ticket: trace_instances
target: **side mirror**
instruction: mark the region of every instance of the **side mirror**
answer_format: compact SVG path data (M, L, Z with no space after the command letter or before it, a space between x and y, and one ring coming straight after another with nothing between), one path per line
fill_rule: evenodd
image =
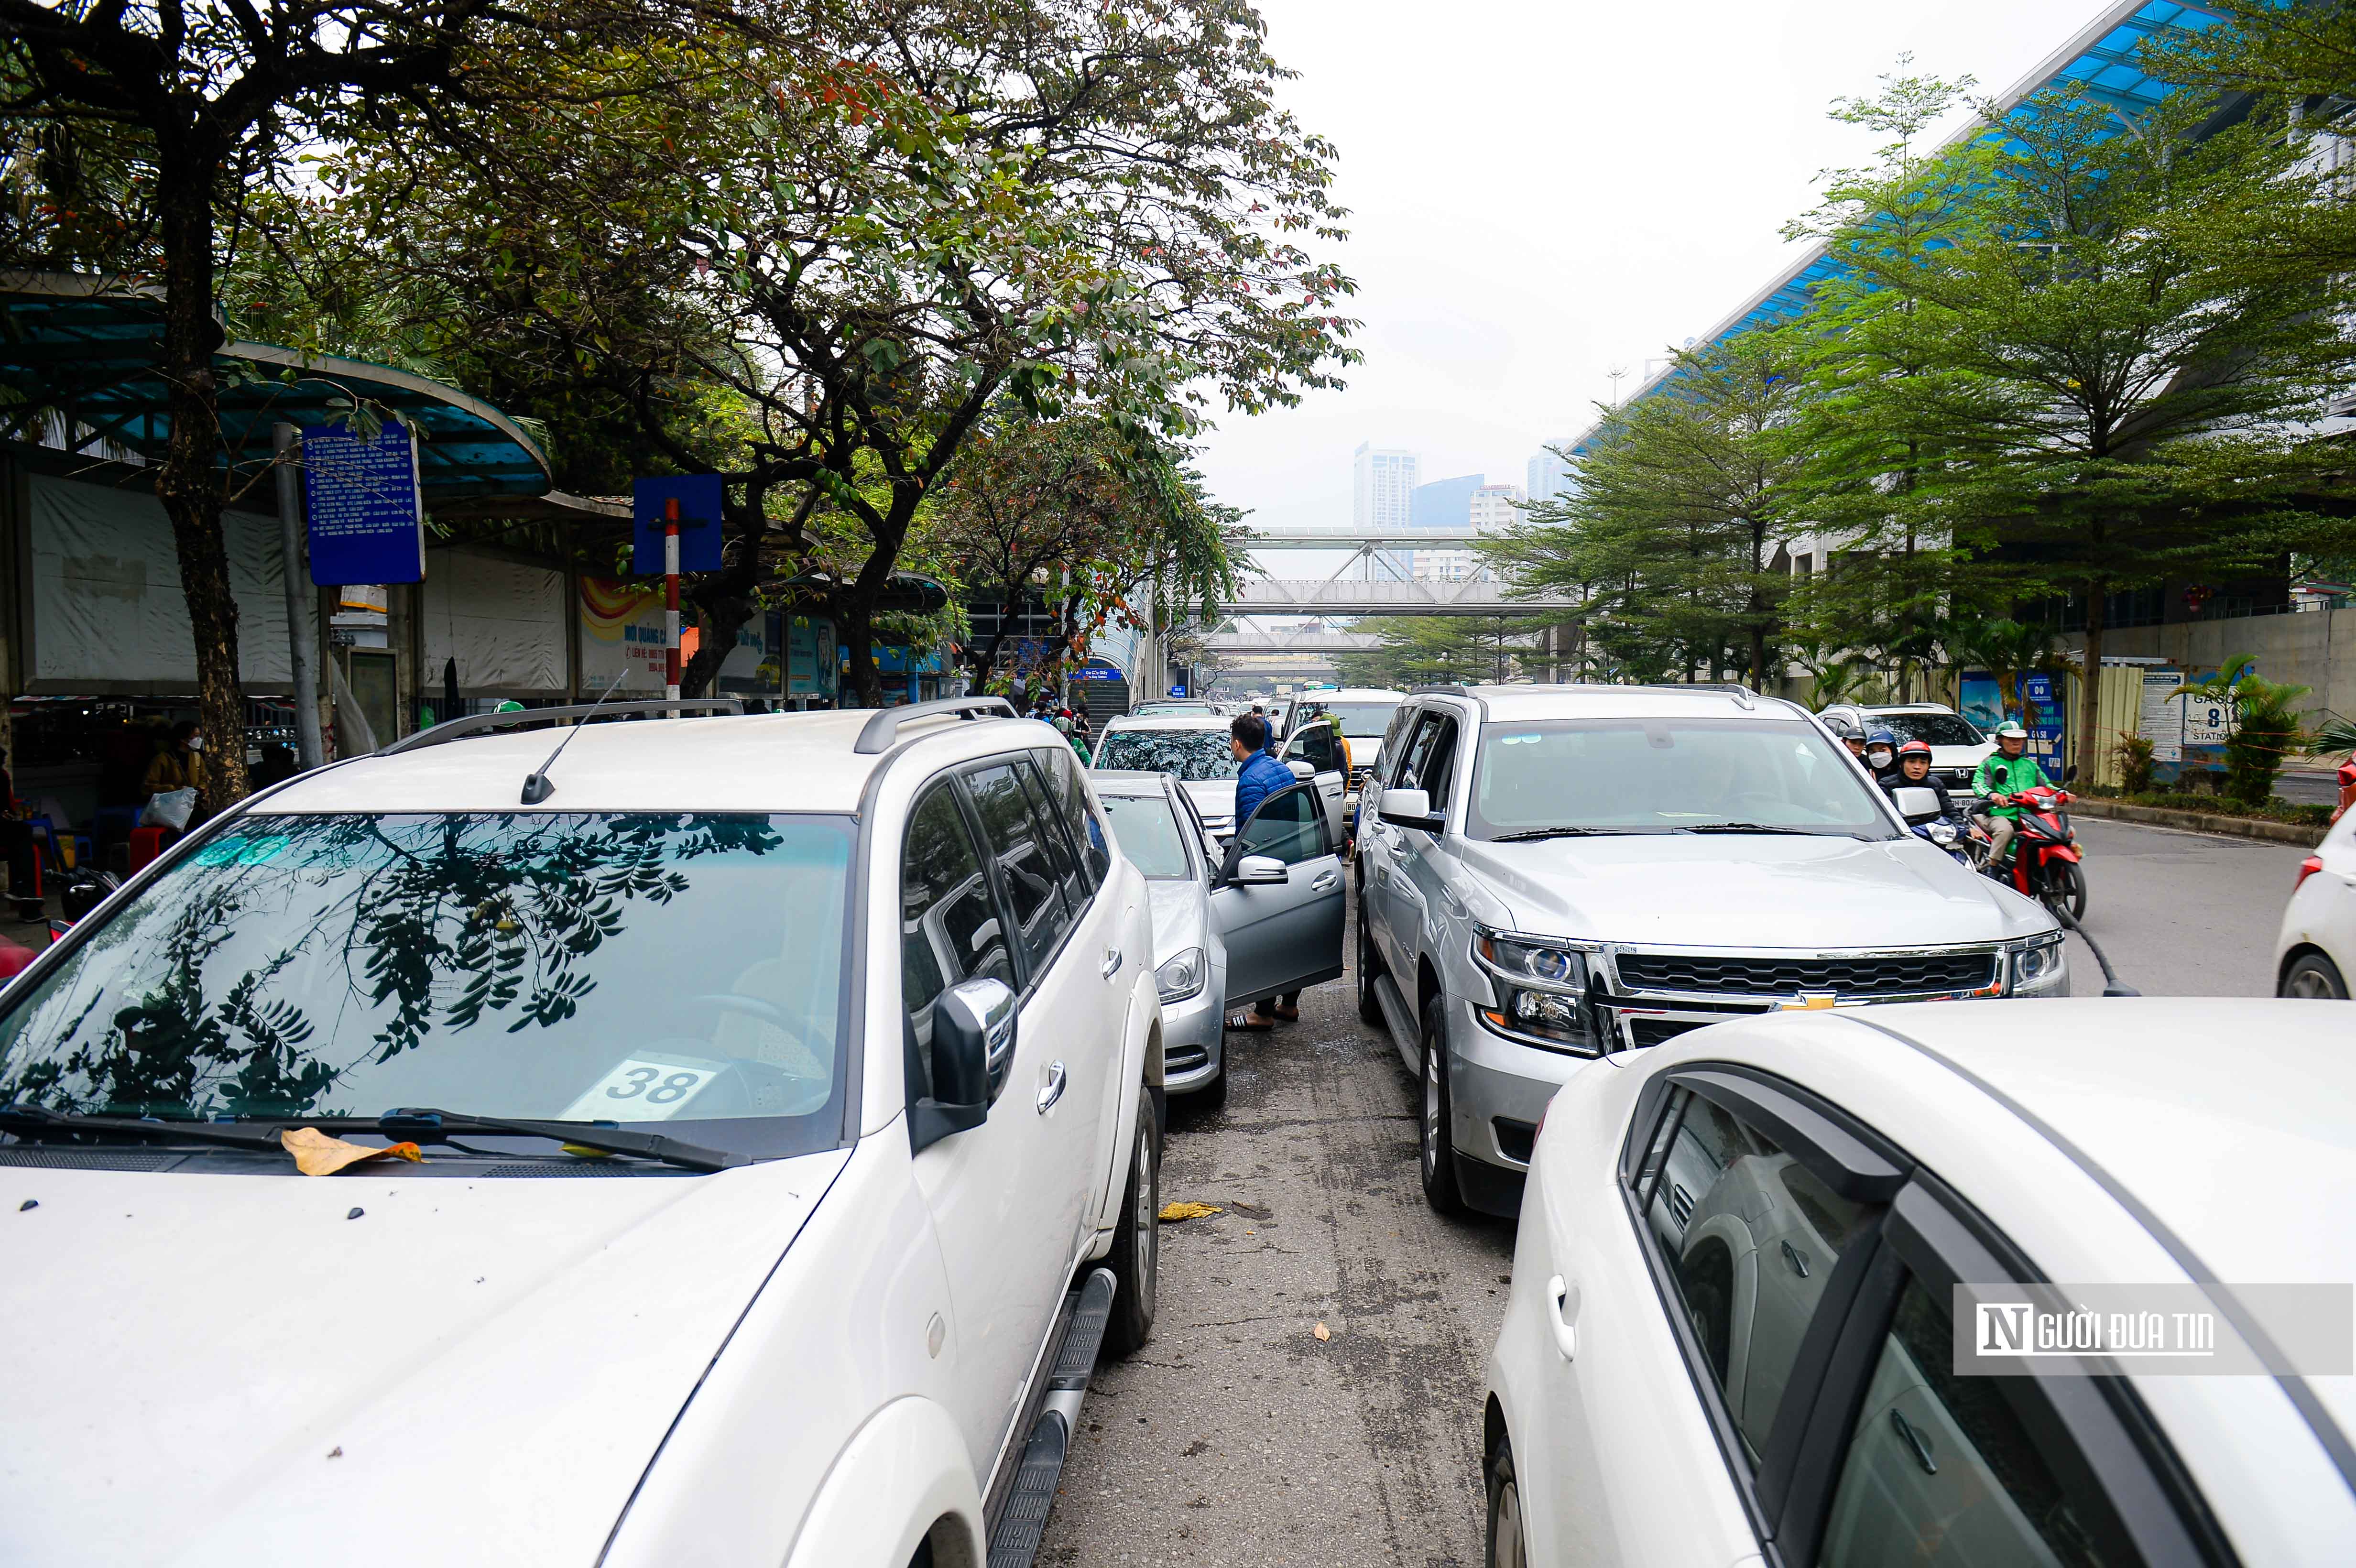
M1934 819L1941 816L1937 793L1928 787L1915 786L1901 786L1891 791L1891 798L1900 813L1909 824Z
M1270 856L1245 855L1237 862L1230 882L1234 885L1280 885L1289 881L1289 869L1281 860Z
M1311 762L1297 758L1288 760L1286 764L1296 779L1306 780L1313 777L1316 770Z
M1435 832L1441 824L1432 810L1429 794L1421 789L1395 786L1382 791L1377 808L1380 820L1393 826Z
M967 980L941 994L934 1002L930 1057L933 1093L917 1099L911 1109L911 1138L916 1150L958 1132L981 1125L1006 1083L1015 1046L1017 1007L1013 990L996 978L980 977Z

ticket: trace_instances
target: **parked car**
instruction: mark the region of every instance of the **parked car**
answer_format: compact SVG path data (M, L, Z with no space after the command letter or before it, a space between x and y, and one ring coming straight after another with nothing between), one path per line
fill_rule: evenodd
M2331 827L2315 851L2302 862L2278 933L2276 951L2277 995L2302 998L2347 1000L2351 995L2347 976L2356 965L2356 813L2349 813Z
M1288 705L1282 731L1285 739L1281 754L1288 760L1301 758L1319 767L1338 766L1346 773L1343 819L1355 834L1364 784L1379 768L1384 739L1405 693L1381 688L1333 688L1302 693ZM1343 741L1337 761L1325 761L1331 742L1316 740L1317 734L1338 735Z
M0 1311L20 1349L0 1419L0 1560L14 1564L296 1563L330 1542L426 1541L436 1563L640 1565L968 1563L1034 1547L1097 1351L1142 1344L1156 1311L1162 1051L1149 895L1061 737L989 698L863 711L524 727L583 709L467 719L284 784L211 820L76 926L0 999L0 1199L12 1227ZM332 1177L297 1175L291 1129L316 1168L367 1153Z
M2062 1359L1959 1366L1985 1346L1984 1297L2032 1301L2043 1281L2064 1301L2133 1310L2105 1288L2176 1286L2150 1310L2212 1304L2217 1352L2296 1355L2280 1314L2254 1298L2299 1282L2331 1285L2340 1325L2324 1335L2345 1371L2347 1281L2356 1277L2356 1163L2344 1157L2345 1109L2356 1097L2344 1026L2321 1011L2272 1001L2083 998L2040 1007L2036 1029L1989 1029L1987 1010L1965 1004L1735 1019L1574 1078L1547 1108L1520 1221L1508 1304L1488 1369L1483 1427L1491 1563L1630 1565L1777 1562L1850 1568L1895 1564L2339 1564L2356 1535L2350 1380L2310 1364L2257 1376L2185 1376L2200 1360L2123 1355L2104 1376ZM2252 1071L2218 1071L2218 1040L2263 1040ZM1976 1285L1959 1325L1954 1285Z
M1933 747L1932 773L1952 790L1968 788L1980 762L1996 751L1995 743L1974 724L1944 704L1923 703L1870 706L1842 704L1828 706L1819 715L1820 719L1846 718L1869 734L1877 730L1889 730L1898 743L1919 739Z
M1169 1094L1192 1094L1194 1104L1213 1110L1225 1104L1229 1090L1222 1030L1226 1008L1335 977L1343 969L1346 892L1321 804L1308 784L1271 795L1231 843L1222 848L1208 832L1183 785L1169 774L1098 772L1091 780L1114 830L1118 849L1146 876L1155 930L1152 955L1162 1012L1163 1083Z
M1358 841L1359 1008L1365 1022L1384 1026L1423 1087L1422 1180L1434 1206L1513 1213L1539 1115L1553 1091L1612 1047L1654 1044L1738 1012L1945 998L2067 994L2062 932L2051 913L1913 837L1883 792L1811 716L1791 703L1718 688L1523 686L1421 689L1396 718L1378 793Z
M1194 716L1216 716L1219 709L1205 699L1155 699L1138 702L1130 710L1131 716L1138 717L1180 715Z
M1209 715L1147 715L1110 720L1098 742L1091 764L1098 771L1139 771L1173 773L1184 787L1206 826L1222 842L1234 832L1236 781L1239 767L1230 746L1232 720ZM1331 816L1336 844L1344 841L1343 806L1344 782L1339 771L1320 772L1305 763L1293 769L1296 776L1313 780Z

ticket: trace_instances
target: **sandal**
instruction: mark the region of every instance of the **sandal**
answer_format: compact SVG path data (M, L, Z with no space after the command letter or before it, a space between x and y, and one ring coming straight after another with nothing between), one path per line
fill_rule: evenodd
M1279 1005L1274 1008L1273 1016L1276 1020L1286 1022L1297 1021L1301 1017L1299 1008Z
M1258 1032L1270 1030L1273 1027L1273 1020L1253 1013L1247 1012L1237 1015L1228 1020L1226 1027L1230 1029Z

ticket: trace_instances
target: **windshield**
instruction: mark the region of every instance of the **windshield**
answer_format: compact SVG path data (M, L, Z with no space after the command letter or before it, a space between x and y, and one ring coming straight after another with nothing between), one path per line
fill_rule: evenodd
M20 1099L59 1110L157 1117L376 1115L402 1105L519 1118L645 1123L744 1119L690 1135L765 1156L833 1147L840 1142L851 820L834 816L500 813L258 816L204 845L98 930L0 1019L0 1102Z
M1397 700L1378 701L1320 703L1306 706L1296 728L1313 718L1325 717L1334 720L1344 736L1354 740L1380 740L1386 732L1398 705Z
M1975 747L1985 743L1985 738L1970 721L1952 713L1869 713L1864 726L1869 731L1887 728L1900 743L1917 739L1933 746Z
M1197 782L1235 778L1238 770L1226 730L1119 730L1103 736L1092 763L1098 769L1171 773L1182 781Z
M1551 827L1623 832L1669 832L1739 823L1807 832L1886 838L1895 834L1869 782L1811 725L1800 721L1678 719L1566 720L1483 727L1467 831L1482 839Z
M1190 880L1194 875L1170 802L1159 794L1146 796L1103 795L1099 798L1112 823L1120 851L1148 879Z

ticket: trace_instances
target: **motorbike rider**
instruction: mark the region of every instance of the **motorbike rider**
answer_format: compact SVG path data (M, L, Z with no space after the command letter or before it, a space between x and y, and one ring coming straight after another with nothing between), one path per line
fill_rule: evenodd
M1982 837L1975 825L1959 810L1947 788L1932 772L1933 750L1928 742L1912 739L1897 748L1898 765L1894 773L1883 782L1883 788L1894 797L1898 788L1927 788L1935 794L1939 807L1936 821L1945 821L1959 834L1976 837ZM1928 821L1914 825L1917 832L1927 837L1922 830L1931 826Z
M2008 720L1994 732L1998 751L1984 759L1974 773L1972 790L1988 819L1991 866L2006 859L2018 827L2020 807L2008 803L2015 795L2030 789L2053 786L2034 758L2025 754L2027 732L2019 721Z
M1878 783L1888 788L1898 774L1896 755L1897 742L1894 734L1886 728L1871 731L1866 738L1863 759Z
M1842 716L1835 716L1824 720L1827 729L1845 744L1850 754L1862 762L1866 747L1864 732L1855 722Z

